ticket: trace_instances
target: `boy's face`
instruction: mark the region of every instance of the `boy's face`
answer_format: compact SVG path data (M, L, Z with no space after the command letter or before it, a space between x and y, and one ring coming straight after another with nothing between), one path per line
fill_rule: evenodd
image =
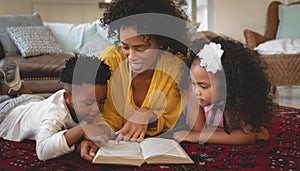
M207 106L215 102L219 94L218 92L218 88L219 84L217 79L215 78L213 74L209 73L205 70L205 68L200 66L200 61L199 59L195 59L192 64L190 69L190 73L192 78L192 89L198 103L201 107Z
M103 109L104 103L107 97L107 86L105 85L93 85L85 83L81 84L83 85L73 85L72 88L72 105L79 120L79 121L83 120L89 123L91 123L100 113Z

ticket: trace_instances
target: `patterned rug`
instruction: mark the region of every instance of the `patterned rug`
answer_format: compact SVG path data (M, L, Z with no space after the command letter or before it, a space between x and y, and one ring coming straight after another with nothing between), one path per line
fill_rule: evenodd
M98 165L92 164L80 158L77 152L72 153L56 159L49 160L44 162L38 160L35 151L35 142L33 141L13 142L0 139L0 170L56 170L54 171L61 170L252 170L263 170L290 170L300 170L300 109L295 109L287 107L279 106L275 108L275 116L273 120L273 127L271 131L271 136L269 141L259 141L253 145L223 145L205 144L203 145L191 143L181 143L182 146L195 162L193 165L149 165L145 164L141 167L133 167L106 165Z

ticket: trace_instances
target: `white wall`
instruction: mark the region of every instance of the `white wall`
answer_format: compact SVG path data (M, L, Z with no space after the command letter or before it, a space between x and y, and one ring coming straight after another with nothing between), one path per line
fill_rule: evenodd
M30 14L38 11L41 16L43 21L52 22L80 23L87 22L91 22L97 19L99 19L103 12L103 9L99 9L98 2L102 2L105 0L0 0L0 15L5 15L26 14Z
M243 31L245 29L250 29L257 32L262 34L264 33L266 14L267 8L269 4L272 0L209 0L209 5L211 5L209 8L213 9L213 13L209 13L209 30L215 31L217 33L222 33L244 42L244 38Z
M264 33L266 11L268 4L273 0L208 0L209 10L209 16L208 29L217 33L222 33L242 41L244 41L243 30L246 29L251 29L260 33ZM98 2L103 0L0 0L0 15L32 13L38 11L44 21L53 22L71 22L69 23L88 22L93 21L100 18L103 10L98 8Z
M0 0L0 15L4 15L19 14L23 14L23 13L27 14L31 12L30 9L30 7L29 0Z

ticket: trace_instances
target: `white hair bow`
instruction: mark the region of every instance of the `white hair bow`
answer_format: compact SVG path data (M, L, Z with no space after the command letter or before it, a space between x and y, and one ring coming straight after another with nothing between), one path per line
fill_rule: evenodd
M209 42L211 43L207 45L204 45L204 48L200 50L200 51L197 55L200 59L200 66L205 67L207 72L211 72L211 73L215 74L218 70L221 71L223 67L222 68L221 58L224 51L224 50L221 49L221 44L217 44L213 42Z

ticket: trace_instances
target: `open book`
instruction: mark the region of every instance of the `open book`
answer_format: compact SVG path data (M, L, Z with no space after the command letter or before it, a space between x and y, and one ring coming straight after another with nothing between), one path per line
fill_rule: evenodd
M121 141L117 146L114 141L109 141L107 145L100 147L95 156L92 163L102 164L106 164L127 165L140 166L144 163L151 164L190 164L195 163L191 159L186 153L179 143L174 140L169 139L157 138L147 138L139 143L135 142L131 142Z

